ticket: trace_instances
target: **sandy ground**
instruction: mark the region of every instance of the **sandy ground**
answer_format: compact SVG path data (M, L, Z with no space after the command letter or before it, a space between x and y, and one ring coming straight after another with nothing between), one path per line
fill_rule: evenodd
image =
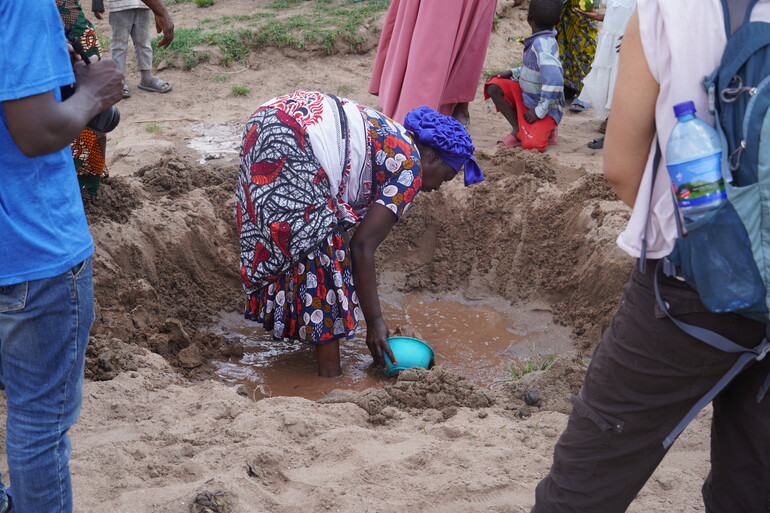
M97 318L88 355L82 417L72 431L74 450L72 461L76 512L281 512L312 511L529 512L536 485L549 469L553 446L566 423L569 395L578 391L587 359L611 315L632 262L613 243L629 214L600 177L601 154L586 147L600 121L587 114L567 114L560 128L560 144L542 154L491 148L505 131L505 122L479 94L471 107L471 131L487 181L467 190L454 181L437 193L422 195L378 253L381 288L400 291L459 292L469 299L500 297L515 304L535 301L548 305L555 322L571 327L575 352L561 356L549 371L534 373L514 385L479 387L445 370L404 372L397 382L361 392L339 391L319 402L277 396L257 401L210 378L210 360L240 355L242 346L205 330L216 312L239 310L241 302L232 198L238 130L262 101L298 88L326 90L375 107L378 100L366 92L379 27L369 27L372 43L364 53L336 55L269 49L250 56L247 63L221 67L214 61L188 72L169 66L158 73L175 88L167 95L138 91L138 73L132 66L126 74L134 96L119 105L124 119L109 138L108 159L112 176L96 202L86 206L97 248L95 259ZM631 507L631 512L693 512L702 510L699 488L708 471L709 413L705 412L690 426ZM501 0L485 70L505 69L520 58L520 46L505 41L508 35L526 33L525 12ZM265 0L219 0L210 9L198 9L190 2L170 6L178 28L191 26L204 17L246 12ZM187 145L203 134L230 136L230 145L210 153L208 161ZM532 407L524 403L523 394L536 387L542 400ZM230 95L232 85L247 85L253 92L244 98ZM99 31L109 33L107 21L96 24ZM213 81L214 76L228 76L228 82Z

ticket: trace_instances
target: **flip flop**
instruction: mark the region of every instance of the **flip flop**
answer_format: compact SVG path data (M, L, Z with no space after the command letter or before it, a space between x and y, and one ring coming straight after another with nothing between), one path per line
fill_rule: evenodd
M157 77L153 77L152 83L149 85L145 85L140 82L138 85L139 89L151 92L166 93L172 90L172 86L168 83L164 81Z
M586 102L582 101L577 98L575 98L568 109L572 112L577 112L577 113L586 111L590 108L590 104Z
M496 147L502 149L508 149L522 146L521 145L521 141L516 137L512 134L509 133L496 143Z
M131 97L131 93L130 90L126 84L123 84L122 91L122 96L124 99L129 98Z
M604 136L597 138L588 143L587 144L588 147L592 149L601 149L603 148L604 140Z

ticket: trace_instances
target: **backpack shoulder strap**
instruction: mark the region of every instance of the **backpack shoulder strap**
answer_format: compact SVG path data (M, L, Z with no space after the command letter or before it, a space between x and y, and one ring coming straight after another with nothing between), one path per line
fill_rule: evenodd
M653 166L651 180L650 195L648 203L648 209L645 221L645 226L641 243L641 248L639 264L639 269L642 273L646 272L647 237L649 228L650 221L652 214L652 201L655 184L662 155L658 136L656 133L656 149L653 161ZM676 201L672 195L672 200L674 204L677 233L678 237L683 236L683 229L680 217L678 214L678 207ZM665 272L670 275L675 273L667 263Z
M686 427L708 403L712 401L748 364L754 360L761 361L770 353L770 325L768 325L765 336L759 344L752 348L739 345L713 331L685 323L673 317L669 311L669 304L662 299L659 288L658 278L662 262L660 261L654 275L654 291L657 305L676 326L689 335L721 351L739 355L734 364L720 380L702 397L695 403L685 416L666 438L662 444L667 450ZM757 394L757 403L762 400L770 387L770 374Z

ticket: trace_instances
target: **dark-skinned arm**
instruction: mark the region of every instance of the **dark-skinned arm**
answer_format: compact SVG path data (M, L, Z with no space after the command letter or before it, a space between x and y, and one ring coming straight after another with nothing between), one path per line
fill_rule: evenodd
M155 16L156 28L157 32L164 34L158 44L159 48L167 48L173 40L174 36L174 24L170 14L162 0L142 0L153 12Z
M35 157L52 153L60 150L72 142L85 127L89 120L97 114L106 110L122 98L122 74L117 70L113 61L106 59L92 63L88 66L81 62L75 64L75 69L78 85L74 94L64 102L56 102L53 90L24 98L2 102L9 132L14 142L27 157Z
M383 319L377 288L375 262L375 251L379 245L386 237L397 221L395 214L386 207L375 202L370 207L363 220L356 230L349 244L351 253L354 284L361 308L364 314L367 328L366 342L374 361L375 366L385 367L383 353L387 353L392 363L397 363L387 342L389 331Z

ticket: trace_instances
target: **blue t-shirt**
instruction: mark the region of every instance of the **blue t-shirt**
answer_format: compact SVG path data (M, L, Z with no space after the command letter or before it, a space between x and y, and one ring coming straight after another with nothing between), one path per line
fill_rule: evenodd
M12 140L8 130L4 108L0 108L0 286L57 276L93 254L93 245L83 207L71 152L68 146L55 153L33 158L26 157ZM74 79L61 20L54 0L0 0L0 19L3 27L0 33L0 80L0 103L43 93L53 90L58 98L58 87L73 83Z

